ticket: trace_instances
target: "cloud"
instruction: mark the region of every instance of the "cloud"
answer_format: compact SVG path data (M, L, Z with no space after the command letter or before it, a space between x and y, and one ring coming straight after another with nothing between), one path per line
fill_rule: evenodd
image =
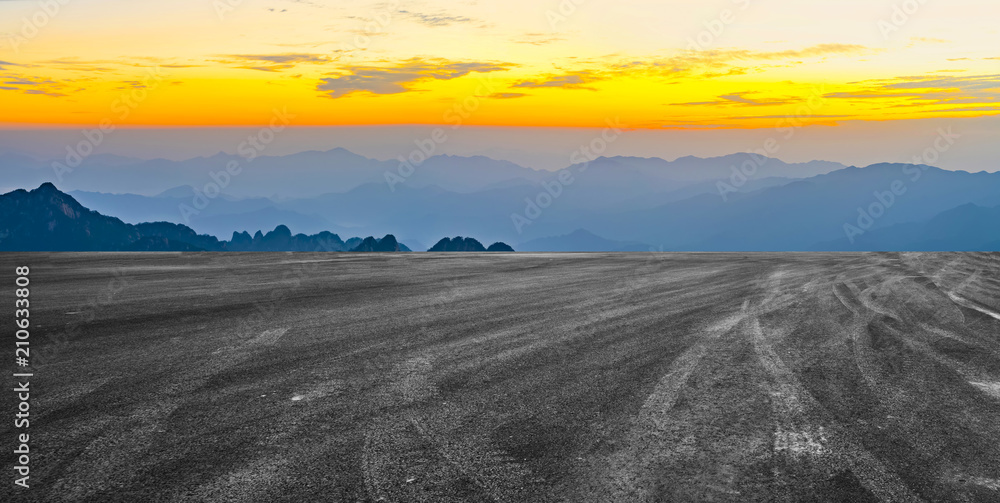
M561 75L548 75L535 80L528 80L519 82L513 85L514 88L551 88L595 90L594 88L586 86L586 83L598 80L592 72L584 71Z
M564 37L545 33L526 33L518 39L514 40L515 43L535 45L538 46L554 43L567 40Z
M63 97L67 95L65 94L54 91L52 91L41 89L28 89L23 91L24 94L43 95L54 97Z
M799 50L791 50L772 52L749 52L748 57L752 59L761 59L765 60L778 59L790 59L820 57L831 55L841 55L860 54L871 50L863 45L849 44L828 43L826 44L820 44Z
M506 70L515 65L508 63L469 62L453 62L446 60L426 60L419 58L412 58L400 62L393 66L358 66L342 68L344 73L321 79L317 89L334 98L340 98L353 93L364 92L375 94L396 94L410 91L413 85L420 82L434 80L450 80L462 77L472 73L486 73Z
M44 95L54 97L59 97L68 96L64 92L76 86L79 81L67 80L58 81L47 78L22 75L0 75L0 85L5 90L15 90L20 91L25 94L40 95Z
M910 37L911 46L915 43L938 44L943 44L950 43L950 41L942 39L937 38L919 37Z
M239 68L273 72L294 67L300 64L322 64L332 61L329 56L313 54L297 53L288 53L284 54L259 55L251 54L242 54L221 56L222 59L216 61L228 64L235 64Z
M700 67L716 67L725 66L732 61L758 61L791 60L839 55L861 54L873 50L861 45L828 43L820 44L796 50L774 51L756 51L737 49L726 49L695 51L691 51L656 63L662 66L672 66L677 68Z
M991 75L957 76L909 76L851 83L862 85L862 89L854 91L827 93L823 98L861 101L866 100L896 100L902 102L893 104L889 108L942 105L969 104L973 105L990 104L1000 101L1000 73Z
M21 66L43 68L50 70L56 69L70 72L97 73L128 75L134 74L133 68L152 68L157 66L163 68L184 68L202 66L197 64L186 64L178 63L174 60L164 60L152 57L123 57L115 59L95 60L84 60L74 57L63 58L41 61L36 64Z
M405 10L399 10L398 13L418 23L434 27L446 26L459 23L466 23L475 22L472 18L461 16L435 15L423 14Z
M991 107L988 106L974 107L957 108L938 110L933 111L937 113L950 112L948 113L957 112L987 112L1000 113L1000 103Z
M759 106L772 106L783 105L800 101L795 99L787 98L775 98L753 99L746 96L760 93L756 92L752 92L746 91L719 96L717 100L700 102L672 103L669 106L717 106L736 105Z
M597 81L613 78L641 78L648 79L671 78L698 78L702 79L742 75L760 71L772 65L757 62L774 62L805 59L841 55L859 54L874 50L861 45L828 43L797 49L778 51L755 51L739 49L722 49L684 52L670 57L655 59L627 60L609 64L608 60L617 55L612 55L597 59L577 60L573 63L588 68L559 75L543 75L516 83L514 88L551 88L596 90L589 85ZM738 104L754 106L778 105L790 102L786 100L758 100L747 97L744 92L719 97L717 101L684 103L676 105L733 105Z
M522 93L495 93L488 96L488 98L499 99L512 99L524 97L529 95Z
M142 89L148 87L140 81L122 81L119 86L114 89L121 90Z
M791 64L802 64L804 59L861 54L876 50L861 45L828 43L811 46L805 48L780 51L755 51L740 49L691 50L667 57L626 61L608 64L608 57L600 59L577 60L577 64L594 66L601 69L597 72L604 77L663 78L697 78L702 79L742 75L760 72L776 66L787 66Z
M744 116L733 116L727 117L727 119L740 120L763 119L788 119L798 117L793 114L787 114L785 115L766 115ZM806 118L841 118L854 117L850 115L826 115L812 114Z
M897 79L903 81L884 85L883 89L943 89L948 88L963 91L994 89L1000 90L1000 74L993 74L991 75L985 75L954 77L927 77L923 76L911 77L901 77Z

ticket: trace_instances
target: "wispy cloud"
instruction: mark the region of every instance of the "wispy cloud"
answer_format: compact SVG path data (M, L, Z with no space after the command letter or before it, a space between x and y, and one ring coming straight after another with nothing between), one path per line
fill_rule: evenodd
M495 93L488 96L488 98L499 99L514 99L529 96L525 93L516 93L508 92L506 93Z
M78 87L78 84L71 81L57 81L49 78L7 74L9 75L0 75L0 84L4 90L13 91L19 91L25 94L34 95L42 95L54 97L62 97L67 96L66 92L70 92L74 88Z
M760 94L757 92L747 91L718 96L718 100L697 102L671 103L670 106L725 106L729 105L736 106L740 105L751 106L770 106L783 105L796 102L801 100L786 98L750 98L748 95Z
M772 119L786 119L795 116L791 114L780 115L775 113L771 115L759 115L737 116L733 116L727 117L727 119L736 120ZM823 115L813 114L808 117L809 119L822 118L844 118L853 117L850 115Z
M803 49L793 49L781 51L756 51L737 49L728 49L697 51L692 51L670 58L656 62L658 66L669 68L679 71L702 69L713 69L731 66L735 62L772 61L794 61L802 59L819 58L830 56L856 55L866 53L874 50L861 45L828 43L811 46Z
M26 94L44 95L54 97L62 97L66 96L66 94L55 91L48 90L44 89L28 89L23 91L23 93Z
M355 93L364 92L381 95L396 94L411 91L413 86L420 82L435 80L450 80L462 77L472 73L484 73L508 70L515 65L508 63L478 62L454 62L446 60L427 60L420 58L412 58L392 65L380 66L365 65L342 68L340 73L322 79L317 88L332 98L338 98Z
M427 26L438 27L462 23L471 23L476 21L474 19L464 16L456 16L440 14L427 14L414 12L406 10L399 10L398 13L413 21Z
M990 75L958 76L907 76L890 79L875 80L851 83L861 85L860 90L829 93L825 94L824 98L860 101L869 100L897 100L889 106L894 108L941 105L972 104L988 104L1000 101L1000 73Z
M216 61L228 64L235 64L239 68L263 71L278 71L294 67L300 64L323 64L332 61L329 56L313 54L299 53L288 53L284 54L271 54L267 55L257 54L246 54L228 55L222 56Z
M950 41L938 38L920 37L910 37L911 44L909 45L914 45L918 43L929 44L945 44L950 43Z
M860 45L828 43L801 48L778 51L756 51L736 49L726 49L684 52L670 57L630 60L609 63L616 55L612 54L604 58L572 61L574 66L585 69L557 74L545 74L523 80L511 86L515 88L547 88L597 90L592 86L595 82L619 78L672 79L712 78L741 75L763 71L767 68L783 62L798 63L807 58L824 58L830 56L862 54L874 50ZM779 105L796 101L792 99L760 99L749 96L747 92L719 96L719 100L674 104L696 106L740 105L751 106Z
M668 57L629 60L608 64L607 59L579 61L576 63L590 65L606 78L617 76L624 76L642 78L713 78L763 72L771 67L801 64L808 59L842 56L859 55L878 51L861 45L829 43L815 45L800 49L792 49L780 51L756 51L741 49L720 49L684 52Z
M512 41L516 43L523 44L527 44L539 46L565 41L567 39L562 36L545 33L527 33Z
M573 89L596 90L586 85L591 82L598 80L592 72L583 71L560 75L550 75L541 77L537 79L523 81L513 84L513 88L550 88Z

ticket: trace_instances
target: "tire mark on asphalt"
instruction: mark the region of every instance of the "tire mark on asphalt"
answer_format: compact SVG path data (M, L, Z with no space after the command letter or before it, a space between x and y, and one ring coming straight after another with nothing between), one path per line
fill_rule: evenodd
M877 376L880 372L874 350L871 346L870 335L867 328L873 317L858 297L860 290L852 283L841 282L844 275L840 275L832 291L838 299L852 314L854 318L844 326L849 333L852 346L852 357L862 377L872 390L877 390L881 389Z
M994 398L1000 399L1000 382L978 382L970 381L970 384L978 388L988 395Z
M43 411L56 412L60 409L77 402L98 390L98 389L119 378L117 377L102 377L96 379L65 387L60 390L47 394L41 396L38 400L39 407Z
M142 404L132 410L130 417L136 424L124 432L114 435L102 435L94 438L80 454L63 472L63 476L54 483L53 487L57 493L70 494L70 500L80 500L109 489L108 481L115 481L115 487L123 487L133 480L144 467L143 462L155 442L157 434L164 432L171 415L181 407L184 401L216 375L245 361L253 354L255 346L274 344L288 329L267 330L256 338L237 348L232 348L233 352L221 351L213 352L211 357L181 371L184 378L163 383L160 388L161 395L155 398L156 402Z
M651 469L671 454L669 445L674 440L664 435L669 429L669 414L676 403L681 391L713 343L732 329L745 318L747 304L743 303L743 311L720 320L704 329L705 335L692 346L676 358L648 396L639 411L623 452L615 456L611 463L611 475L619 479L612 481L612 501L649 501L653 499L651 479L656 478ZM609 472L605 470L602 475L607 477Z
M957 304L970 309L974 310L998 320L1000 320L1000 313L998 313L980 305L953 292L948 292L948 296Z
M745 322L760 364L767 372L770 378L765 384L770 397L776 424L774 451L798 462L816 463L830 467L850 469L868 490L883 501L922 501L900 478L858 443L852 440L849 433L827 419L812 419L817 416L826 417L827 413L784 362L775 348L775 341L781 337L772 332L765 332L758 317L774 309L765 302L778 296L772 292L766 292L764 303L751 311L752 315ZM848 309L852 309L854 298L835 285L833 292ZM769 288L780 288L781 271L771 276L768 282ZM856 290L848 289L851 294Z
M274 346L280 339L283 336L287 333L288 328L280 328L274 329L266 330L257 337L247 343L250 346Z
M911 389L913 385L902 377L917 372L916 378L926 380L915 368L912 356L918 354L954 371L967 382L974 381L970 377L983 375L980 370L942 354L918 338L922 333L936 333L980 349L985 348L949 331L918 322L917 326L927 330L907 329L915 320L931 318L937 322L962 327L966 318L959 312L942 316L941 308L954 305L946 298L948 291L933 284L929 286L916 282L909 284L900 283L898 278L877 273L865 276L869 278L883 277L882 283L873 283L866 280L866 287L862 292L851 283L836 284L833 293L852 313L854 319L844 326L850 334L852 354L855 364L872 393L892 411L912 410L918 402ZM957 471L954 462L941 457L941 450L945 446L925 441L928 429L919 416L911 414L897 415L901 432L918 454L927 459L936 459L952 471ZM873 294L881 290L880 299L890 299L890 295L902 292L912 294L902 306L906 321L876 303ZM902 362L902 368L889 373L881 364L883 357ZM974 428L976 419L962 420L963 413L956 413L956 420L965 427ZM963 408L962 402L948 404L976 417L974 411ZM880 350L876 348L876 335L879 340L892 341ZM847 291L857 295L863 301L856 307ZM955 494L956 499L967 499L967 495ZM916 301L915 310L909 305ZM917 381L916 386L923 388L921 384ZM889 351L884 357L882 351Z
M771 378L767 386L777 424L776 425L774 451L790 453L793 457L804 456L820 456L825 453L827 440L824 427L812 425L806 418L806 408L803 401L808 393L776 353L770 337L766 337L758 319L755 315L747 321L755 350L759 361Z
M153 444L156 434L162 432L164 420L178 408L179 401L168 401L162 403L138 407L132 410L129 423L134 423L131 428L123 432L106 432L91 441L53 484L53 492L62 496L68 501L80 501L100 492L128 487Z
M273 491L280 479L289 477L291 470L291 464L288 459L280 457L257 459L246 463L239 468L235 468L215 477L212 481L198 486L188 493L176 496L170 500L180 502L195 501L219 501L252 503L274 498L274 496L264 496Z
M858 303L851 289L838 278L837 282L833 284L832 289L834 295L842 305L846 308L855 316L860 316L860 303Z
M981 352L986 352L995 357L997 353L996 349L986 348L953 333L943 329L920 323L918 334L922 334L932 341L934 336L951 341L950 344L960 345L980 351L977 358L967 361L961 360L943 353L930 346L932 342L908 338L904 339L904 343L923 354L927 357L959 374L971 384L993 397L1000 398L1000 384L996 384L996 376L987 365L977 365L985 356Z
M433 364L430 355L413 357L398 365L392 373L390 386L382 398L385 406L402 409L399 413L376 419L366 432L362 464L366 489L370 498L376 501L395 501L394 493L400 492L401 481L390 479L389 473L417 470L430 476L428 481L413 476L406 480L424 484L435 484L435 470L453 474L439 482L454 482L456 474L472 482L482 496L499 503L524 500L524 482L532 476L526 467L516 462L493 445L486 432L458 435L454 427L462 423L465 413L452 404L443 403L432 405L428 402L439 394L431 379ZM409 438L406 432L412 428L418 439L429 446L446 465L437 467L433 461L425 462L423 467L398 466L393 457L413 446L415 439ZM431 493L443 498L449 488L423 485L424 496L432 498Z

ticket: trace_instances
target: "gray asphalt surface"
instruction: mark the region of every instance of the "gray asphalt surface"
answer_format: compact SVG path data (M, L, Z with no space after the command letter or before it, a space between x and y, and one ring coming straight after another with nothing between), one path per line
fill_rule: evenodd
M1000 255L996 254L141 254L0 254L2 284L12 285L14 266L31 265L32 339L32 490L13 487L13 455L4 455L2 501L438 501L1000 501ZM3 313L13 314L13 285L0 291ZM13 445L13 421L0 424L3 446ZM13 393L3 393L8 417L13 417Z

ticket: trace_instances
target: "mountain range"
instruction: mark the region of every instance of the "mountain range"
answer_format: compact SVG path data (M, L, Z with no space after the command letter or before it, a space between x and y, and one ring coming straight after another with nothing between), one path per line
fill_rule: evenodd
M684 157L671 161L655 158L603 157L556 172L535 170L483 157L435 156L410 171L400 171L399 162L369 159L341 149L324 152L306 152L289 156L257 158L228 179L218 174L240 158L223 154L178 162L161 160L146 161L95 154L65 178L72 197L86 209L117 216L140 231L145 221L182 224L194 234L229 240L227 247L257 240L242 230L269 228L292 244L291 229L320 241L334 235L383 235L391 232L422 250L443 235L474 235L513 244L520 251L763 251L953 249L996 250L1000 237L991 219L1000 203L1000 173L951 171L913 164L878 164L862 168L822 161L794 164L747 153L707 159ZM24 157L0 156L5 185L29 186L22 180L52 178L46 164ZM228 182L214 193L211 180Z
M338 235L326 232L310 236L299 234L293 235L287 226L281 225L264 235L259 229L253 237L246 232L234 232L231 242L221 241L211 235L200 235L185 225L166 222L128 224L117 218L100 214L83 206L72 197L60 191L51 183L46 183L31 191L19 190L0 196L0 251L410 251L405 245L399 244L391 234L381 240L352 238L344 242Z

